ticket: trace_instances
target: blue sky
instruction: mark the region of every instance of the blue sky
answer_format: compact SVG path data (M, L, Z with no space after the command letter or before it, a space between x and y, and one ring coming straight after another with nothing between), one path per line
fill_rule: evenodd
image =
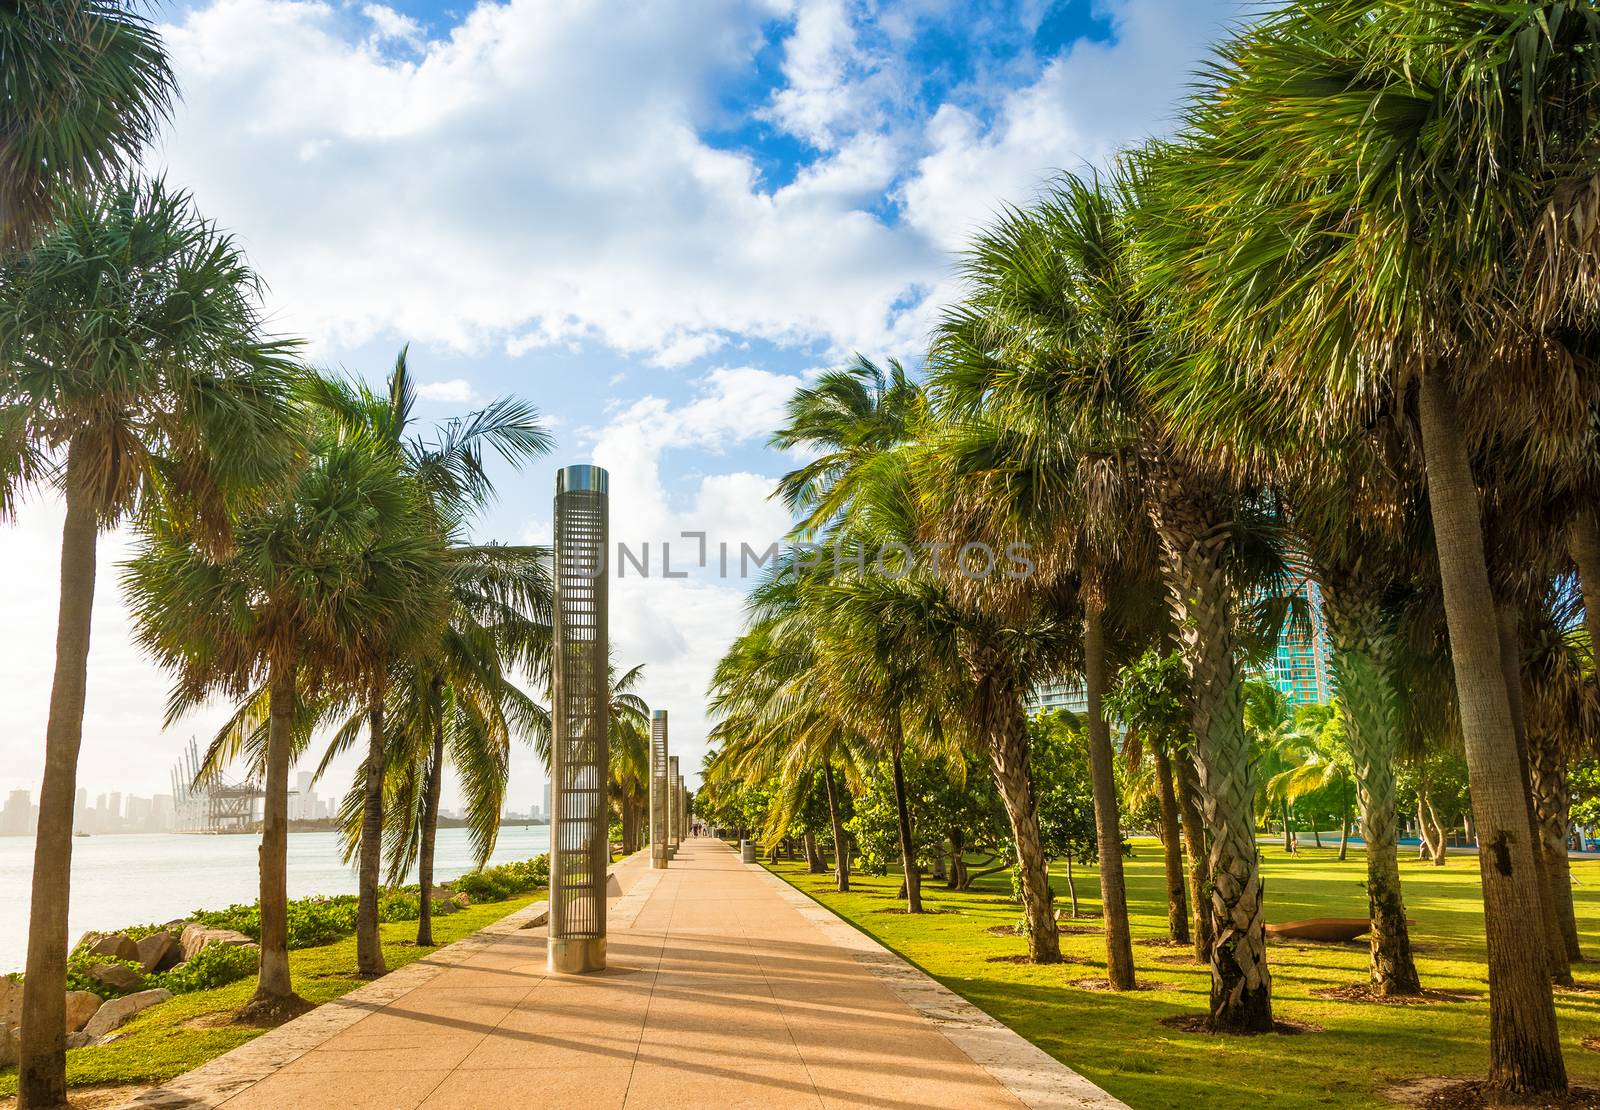
M512 0L475 3L208 0L158 9L185 100L149 163L192 191L204 212L235 232L266 280L274 327L305 338L310 361L380 380L406 341L428 418L446 418L506 392L528 397L549 416L560 447L547 463L502 479L503 499L480 524L481 534L509 541L547 540L554 467L589 460L612 469L617 538L656 545L686 529L753 546L777 538L785 517L766 497L774 478L796 462L764 446L786 396L809 376L858 352L916 362L939 308L958 293L954 264L964 238L1004 203L1025 202L1054 171L1102 164L1122 145L1169 129L1192 67L1240 9L1230 0L1074 0L1070 2L775 0ZM700 764L705 676L739 622L743 583L697 574L685 580L616 583L612 617L619 662L647 664L646 697L670 710L687 767ZM136 654L109 564L99 591L82 782L95 790L157 791L180 739L208 735L221 711L197 714L172 734L159 731L164 679ZM0 601L16 626L7 663L19 694L0 707L0 789L36 788L54 607L55 506L40 502L0 539ZM519 810L542 792L542 771L522 756L510 800ZM108 564L126 549L115 535L105 543Z

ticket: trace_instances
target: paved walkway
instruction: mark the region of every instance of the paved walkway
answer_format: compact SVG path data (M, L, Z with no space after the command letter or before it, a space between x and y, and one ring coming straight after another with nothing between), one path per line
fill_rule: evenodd
M764 871L746 866L719 840L690 840L667 871L650 871L643 853L618 866L614 876L607 972L591 976L549 976L544 969L544 928L514 928L451 958L447 966L301 1052L282 1052L269 1071L207 1103L233 1110L369 1107L719 1107L1019 1108L1121 1105L985 1017L973 1022L954 1012L966 1004L872 945ZM945 1025L976 1030L967 1052L941 1030ZM896 976L932 996L928 1005L896 983ZM860 954L863 947L876 952L880 966Z

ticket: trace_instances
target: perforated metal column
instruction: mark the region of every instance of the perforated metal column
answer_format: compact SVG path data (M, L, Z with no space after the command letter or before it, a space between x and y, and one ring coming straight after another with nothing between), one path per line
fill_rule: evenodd
M667 868L669 860L668 845L669 796L668 783L668 711L655 709L652 716L651 743L650 815L651 860L653 868Z
M558 473L554 511L553 729L550 894L548 961L551 971L580 972L604 969L606 954L605 885L609 860L608 757L608 668L606 551L608 542L608 479L606 471L593 465L568 466Z
M680 828L684 837L688 837L691 833L689 819L689 792L686 784L680 783L679 800L681 817Z
M674 853L678 847L682 838L681 819L681 808L678 802L681 785L679 769L679 758L672 755L669 759L668 786L668 839L669 849Z

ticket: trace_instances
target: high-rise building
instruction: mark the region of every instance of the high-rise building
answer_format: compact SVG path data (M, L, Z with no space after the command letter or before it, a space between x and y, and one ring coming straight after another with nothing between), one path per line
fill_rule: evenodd
M547 780L544 786L543 797L543 808L542 815L544 819L548 821L553 819L552 796L552 792L551 783Z
M88 796L86 787L79 787L76 792L74 810L74 829L79 830L85 830L88 822Z
M33 815L30 795L27 790L14 790L9 795L0 811L0 835L15 836L25 836L33 831Z
M1327 703L1333 696L1331 672L1331 645L1324 615L1320 585L1307 577L1295 585L1291 595L1303 603L1305 620L1289 620L1281 631L1274 659L1265 675L1295 705Z
M1025 709L1030 716L1036 713L1059 709L1066 709L1076 714L1084 713L1087 709L1086 691L1082 683L1075 680L1044 683L1032 689L1025 698Z

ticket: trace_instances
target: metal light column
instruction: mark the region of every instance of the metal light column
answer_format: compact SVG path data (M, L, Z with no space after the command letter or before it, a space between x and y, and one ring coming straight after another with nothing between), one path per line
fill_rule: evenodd
M578 973L602 970L606 963L606 876L609 860L608 646L606 556L608 541L608 475L602 468L578 464L558 471L554 511L553 734L551 769L552 794L548 966L552 972Z
M683 836L687 838L691 833L689 821L689 792L686 784L680 783L679 799L681 816L680 827Z
M668 822L669 810L667 745L668 741L668 711L654 710L651 724L650 833L652 869L668 868Z
M678 756L670 756L669 762L667 803L668 815L668 841L669 849L674 855L681 841L682 833L680 822L680 808L677 801L681 785Z

